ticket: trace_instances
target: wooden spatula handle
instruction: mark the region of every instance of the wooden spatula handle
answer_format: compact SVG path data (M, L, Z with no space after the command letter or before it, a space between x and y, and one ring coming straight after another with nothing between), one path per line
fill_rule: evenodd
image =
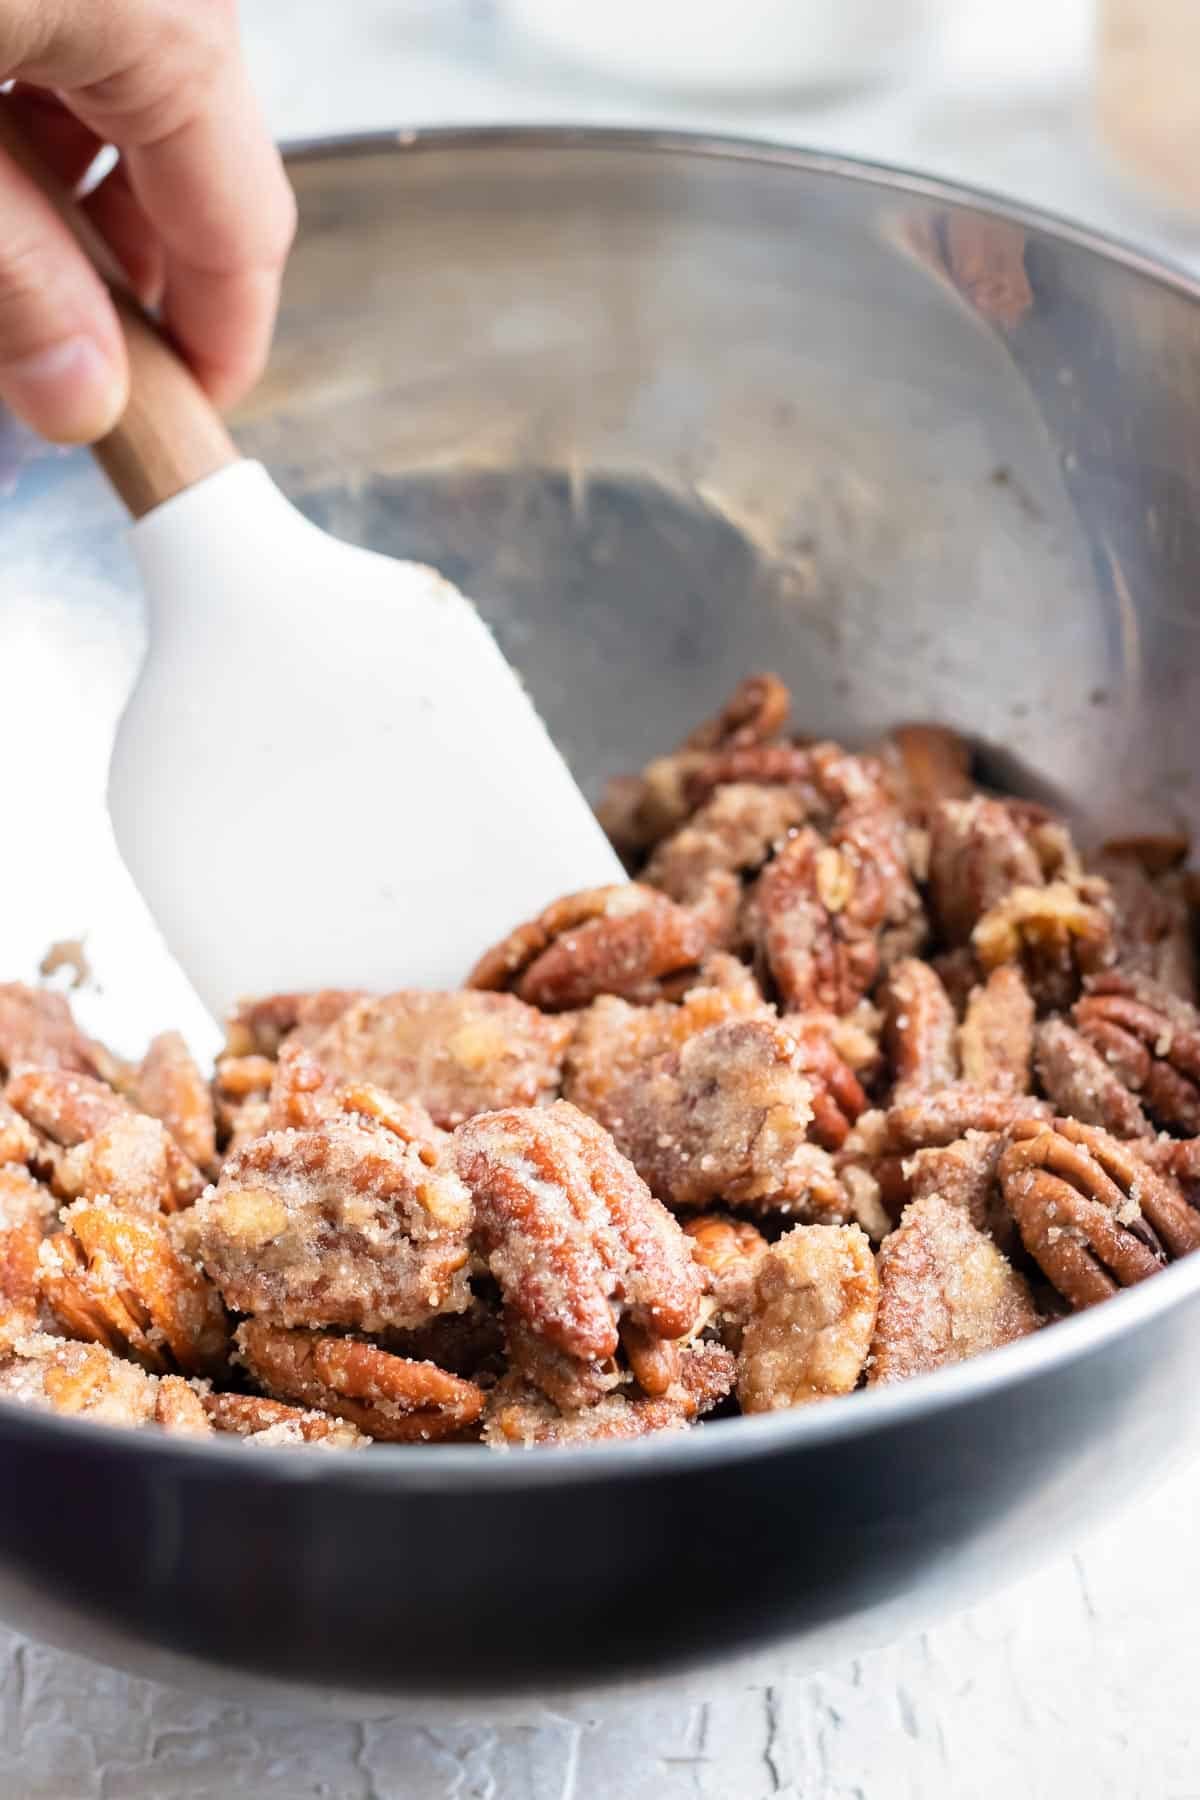
M124 333L130 369L130 394L124 413L111 432L93 446L93 454L134 519L139 519L161 503L239 459L239 453L217 412L177 352L134 302L113 294Z
M239 453L218 414L177 352L131 296L107 245L34 153L4 101L0 96L0 151L15 160L49 199L83 251L110 287L124 334L130 370L130 389L127 407L114 429L93 447L94 455L133 517L138 520L162 502L239 459Z

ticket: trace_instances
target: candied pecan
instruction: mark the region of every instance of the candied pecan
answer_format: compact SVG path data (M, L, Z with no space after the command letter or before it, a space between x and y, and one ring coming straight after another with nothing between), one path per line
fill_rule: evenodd
M284 1039L297 1033L303 1042L311 1042L339 1017L354 1002L365 997L362 990L325 989L312 992L279 994L242 1001L226 1023L226 1054L237 1059L262 1054L274 1060Z
M227 1320L217 1292L202 1272L172 1246L164 1221L98 1202L80 1201L63 1211L63 1230L46 1239L39 1248L39 1291L42 1299L69 1334L131 1357L153 1374L177 1369L190 1374L211 1373L223 1367L228 1334Z
M796 1043L799 1059L798 1066L810 1084L812 1113L810 1133L814 1141L826 1150L837 1150L843 1146L855 1122L868 1105L867 1096L857 1076L838 1046L846 1042L846 1034L840 1028L844 1022L827 1012L785 1014L781 1024Z
M216 1167L216 1128L211 1090L179 1032L164 1032L155 1037L133 1074L125 1091L138 1110L162 1122L189 1163L210 1174Z
M1093 978L1071 1014L1080 1033L1099 1051L1121 1082L1138 1095L1145 1111L1156 1123L1184 1135L1200 1135L1200 1012L1162 985L1135 974L1115 971Z
M701 1281L679 1226L617 1150L608 1133L567 1102L544 1109L512 1110L481 1115L461 1125L455 1134L458 1171L474 1197L477 1243L500 1287L511 1320L509 1348L535 1381L545 1376L541 1357L530 1368L530 1349L541 1346L587 1369L580 1379L592 1387L591 1374L613 1358L618 1346L618 1318L625 1315L656 1337L679 1338L692 1329L700 1305Z
M746 922L764 972L772 980L785 1010L802 1011L817 1007L846 1012L872 987L879 970L878 934L883 920L883 891L869 868L860 870L857 860L845 855L810 826L799 830L764 869L751 893Z
M1144 1234L1157 1240L1172 1257L1180 1257L1200 1248L1200 1213L1189 1204L1179 1183L1162 1170L1149 1167L1140 1143L1119 1141L1104 1130L1070 1118L1058 1117L1053 1121L1056 1134L1083 1151L1129 1195L1129 1205L1121 1207L1122 1223L1128 1223L1140 1212ZM1011 1133L1015 1141L1026 1141L1044 1134L1026 1120ZM1064 1168L1068 1160L1061 1155L1051 1158L1051 1166Z
M6 1092L11 1106L60 1151L50 1158L53 1186L65 1197L109 1198L117 1204L153 1211L172 1211L189 1204L204 1188L204 1179L160 1122L138 1112L103 1082L79 1074L50 1069L27 1069L11 1077Z
M894 1077L893 1104L900 1104L924 1094L936 1092L953 1084L958 1076L957 1038L958 1024L954 1009L942 983L930 965L914 958L904 958L894 966L883 989L884 1042Z
M969 799L947 799L935 807L930 819L929 888L932 914L940 936L953 946L967 945L979 920L1015 887L1042 886L1042 869L1036 851L1007 803L977 794Z
M752 1301L756 1274L768 1247L763 1235L749 1222L713 1213L691 1218L682 1229L692 1241L695 1260L703 1272L707 1294L713 1307L711 1320L728 1348L738 1349Z
M1100 1127L1120 1138L1138 1138L1150 1135L1151 1127L1135 1094L1092 1042L1061 1017L1053 1016L1039 1023L1035 1036L1035 1058L1039 1084L1059 1112Z
M679 1378L668 1392L660 1396L628 1397L622 1393L609 1393L590 1406L563 1410L514 1372L500 1382L489 1400L483 1437L494 1450L545 1445L569 1446L615 1439L640 1437L657 1431L684 1429L732 1392L736 1367L733 1356L717 1344L699 1343L679 1352Z
M652 1190L675 1207L692 1208L720 1199L762 1211L845 1217L846 1197L827 1154L807 1139L812 1094L795 1040L782 1024L768 1019L746 1019L714 1027L644 1067L609 1097L608 1111L613 1137Z
M315 1444L330 1448L360 1448L371 1442L349 1421L317 1410L298 1407L261 1396L227 1392L203 1394L201 1401L206 1417L218 1433L229 1433L263 1445Z
M949 1144L928 1147L915 1152L904 1164L910 1198L915 1201L935 1195L963 1211L977 1229L989 1234L1007 1254L1013 1241L1013 1228L999 1188L998 1165L1007 1140L1002 1133L971 1130Z
M878 1280L871 1245L859 1226L800 1225L771 1246L760 1263L738 1362L738 1396L743 1412L754 1413L789 1408L854 1390L870 1348L878 1297Z
M283 1325L336 1325L365 1330L417 1327L435 1313L461 1311L468 1302L467 1273L471 1202L460 1180L429 1146L405 1141L375 1123L343 1116L307 1129L267 1133L227 1160L219 1181L180 1222L182 1239L203 1264L231 1307Z
M677 758L675 816L668 829L702 805L717 788L729 786L789 787L803 803L806 814L828 823L832 801L819 784L811 746L769 745L724 746L707 753L688 753Z
M1135 1144L1123 1143L1097 1128L1059 1117L1050 1126L1024 1125L1013 1129L1013 1140L1000 1159L1000 1176L1005 1198L1028 1251L1063 1297L1076 1309L1092 1305L1155 1273L1165 1259L1164 1245L1176 1257L1200 1246L1200 1215L1189 1206L1178 1183L1148 1165Z
M0 1166L29 1163L34 1160L38 1146L38 1139L29 1125L4 1098L0 1096Z
M1016 1121L1024 1118L1045 1119L1051 1117L1051 1109L1042 1101L1013 1094L1009 1091L989 1092L960 1084L937 1093L923 1096L912 1102L890 1108L886 1115L886 1129L889 1145L894 1149L909 1151L950 1144L972 1131L993 1132L1003 1131Z
M1040 1323L1027 1283L986 1235L975 1227L963 1210L939 1195L932 1194L908 1206L898 1229L885 1239L879 1254L879 1290L878 1311L868 1365L868 1385L890 1383L967 1359L1031 1333Z
M1114 940L1114 961L1121 971L1150 978L1185 1000L1196 1000L1196 961L1191 909L1185 875L1173 864L1187 855L1188 843L1183 837L1170 840L1135 840L1108 845L1089 864L1092 872L1107 881Z
M424 1158L432 1167L439 1147L448 1142L449 1134L437 1127L420 1100L399 1099L366 1081L335 1082L302 1042L286 1042L281 1048L266 1109L263 1132L313 1128L325 1121L342 1117L356 1118L381 1127L405 1143L414 1143L431 1153Z
M658 1337L630 1319L623 1319L620 1328L621 1348L634 1378L641 1390L652 1398L664 1395L679 1381L681 1348L677 1341ZM549 1391L543 1382L543 1391Z
M315 1060L336 1079L368 1082L402 1100L420 1100L439 1126L451 1127L477 1112L501 1107L540 1105L555 1097L561 1084L563 1058L572 1028L569 1019L549 1018L514 995L410 990L358 1001L310 1045Z
M69 1004L61 994L53 990L37 989L18 983L0 984L0 1075L30 1066L89 1075L100 1074L103 1054L76 1026Z
M200 1395L187 1380L179 1376L169 1375L160 1378L157 1383L155 1410L155 1422L164 1430L172 1435L205 1436L212 1434L212 1427Z
M276 1060L258 1053L238 1056L228 1055L219 1059L216 1066L215 1086L219 1098L235 1106L249 1100L266 1099L275 1077Z
M639 878L646 884L655 887L683 904L695 903L704 899L708 881L715 870L745 877L759 870L788 835L806 821L807 809L803 794L791 788L736 784L719 787L682 827L658 845Z
M38 1250L54 1216L55 1202L50 1192L19 1166L2 1166L0 1170L0 1316L10 1319L18 1313L32 1322L38 1312Z
M631 999L655 999L661 978L698 964L726 935L738 892L735 878L718 872L710 876L703 904L685 908L654 889L632 882L567 895L483 955L467 980L470 988L488 990L512 988L519 998L545 1011L559 1012L583 1006L600 994L614 994Z
M99 1422L136 1427L154 1422L158 1384L139 1367L114 1356L98 1344L72 1341L32 1331L0 1347L0 1398L67 1415L86 1416Z
M380 1334L381 1347L406 1358L432 1362L452 1373L475 1379L483 1373L497 1373L502 1365L505 1348L505 1335L500 1313L484 1299L476 1297L464 1312L438 1315L419 1327L405 1331L390 1330Z
M747 676L739 682L715 716L703 722L689 733L680 747L687 750L709 750L721 747L737 747L766 743L778 736L786 724L791 707L791 693L778 674L768 671Z
M1082 977L1104 968L1112 956L1112 931L1103 884L1094 877L1080 882L1055 881L1043 886L1014 886L978 920L970 938L981 967L986 973L1004 963L1022 963L1030 986L1043 1008L1068 1006L1079 991Z
M944 801L969 799L974 790L970 773L972 756L969 744L952 729L928 723L913 723L894 727L877 751L888 788L909 822L927 828L934 810Z
M678 1003L660 1001L637 1007L614 996L599 996L579 1016L564 1064L564 1097L606 1126L609 1122L609 1098L635 1071L669 1050L679 1048L697 1033L736 1017L766 1016L769 1011L750 973L732 958L724 955L712 958Z
M1006 963L993 970L984 984L971 990L958 1040L962 1079L971 1086L990 1091L1023 1094L1030 1092L1034 1034L1035 1006L1021 970Z
M413 1361L390 1354L369 1343L310 1330L287 1330L250 1318L236 1331L237 1356L255 1381L273 1397L345 1419L371 1437L383 1442L426 1442L470 1436L483 1409L484 1395L480 1388L429 1363Z

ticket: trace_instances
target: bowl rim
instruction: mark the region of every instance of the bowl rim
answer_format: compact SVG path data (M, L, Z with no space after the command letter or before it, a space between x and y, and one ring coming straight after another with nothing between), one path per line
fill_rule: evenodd
M932 1419L1066 1369L1182 1306L1200 1290L1200 1251L1104 1303L976 1359L904 1381L777 1413L712 1421L697 1431L665 1431L641 1439L498 1453L481 1444L373 1445L368 1453L314 1454L310 1447L249 1447L231 1434L192 1439L58 1415L0 1398L0 1433L85 1452L88 1444L116 1459L129 1456L176 1464L179 1473L239 1467L248 1483L345 1489L386 1487L421 1492L517 1490L646 1478L803 1452ZM1113 236L1015 200L901 167L760 139L673 130L547 125L506 125L377 131L286 141L281 148L289 164L386 154L403 157L442 151L493 153L496 149L628 151L719 161L753 162L889 190L981 212L1058 239L1200 304L1200 279Z
M659 127L510 123L499 125L402 127L289 138L279 144L286 164L387 154L408 157L447 151L558 150L601 152L631 151L732 163L749 163L835 178L973 210L1044 234L1125 268L1192 301L1200 303L1200 277L1164 253L1147 251L1124 237L999 191L848 153L790 144L772 138Z

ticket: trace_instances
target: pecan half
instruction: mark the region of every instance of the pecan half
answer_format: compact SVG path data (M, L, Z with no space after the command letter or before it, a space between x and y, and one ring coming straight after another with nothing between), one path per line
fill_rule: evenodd
M816 830L807 826L796 833L765 868L752 892L746 921L763 969L778 992L782 1006L792 1012L821 1007L842 1014L871 989L879 971L879 935L884 921L884 891L873 867L825 840Z
M935 809L946 800L966 800L974 791L970 773L972 757L970 746L958 733L946 727L925 723L913 723L894 727L877 751L890 792L909 822L923 828L928 826Z
M406 1360L363 1341L307 1330L284 1330L253 1318L242 1323L236 1334L237 1358L269 1395L305 1408L313 1408L349 1421L364 1433L382 1442L428 1442L473 1435L486 1398L480 1388L429 1363Z
M316 1444L331 1448L359 1449L370 1442L350 1421L314 1409L298 1407L260 1396L235 1393L208 1393L201 1398L205 1415L217 1432L230 1433L261 1445Z
M758 871L793 830L805 822L807 811L804 795L795 789L738 784L720 787L679 830L658 845L639 879L687 905L703 901L714 871L746 877Z
M882 993L884 1021L883 1041L894 1079L893 1104L902 1104L924 1094L936 1092L952 1085L958 1077L958 1021L945 988L931 965L913 958L903 958L893 967Z
M11 1106L4 1098L0 1096L0 1167L30 1163L35 1159L38 1147L38 1139L30 1126Z
M423 1103L414 1099L399 1099L366 1081L336 1082L303 1044L288 1042L281 1047L267 1104L264 1131L312 1128L328 1120L347 1117L382 1127L404 1143L412 1143L431 1151L435 1161L438 1150L448 1142L449 1134L436 1126Z
M973 1131L1001 1132L1023 1118L1050 1118L1050 1108L1042 1101L1013 1094L1009 1091L989 1092L960 1085L925 1096L913 1102L892 1107L886 1114L887 1141L891 1148L906 1151L950 1144Z
M868 1099L862 1085L844 1053L845 1049L856 1050L842 1020L827 1012L786 1014L780 1023L796 1043L799 1067L810 1085L812 1116L810 1135L820 1147L831 1151L841 1149L859 1116L867 1109Z
M265 1448L288 1444L315 1444L332 1451L355 1451L372 1442L347 1419L300 1406L288 1406L284 1400L267 1400L259 1393L205 1393L201 1398L201 1406L214 1431L223 1431Z
M400 1099L421 1101L438 1125L450 1128L479 1111L543 1104L556 1097L561 1084L563 1057L573 1029L569 1020L547 1016L513 995L463 992L442 993L413 990L357 1001L310 1044L313 1058L335 1079L368 1082Z
M1035 1038L1035 1061L1041 1087L1060 1113L1100 1127L1120 1138L1148 1137L1152 1128L1138 1099L1098 1047L1057 1014L1039 1023Z
M0 1348L0 1398L66 1415L85 1416L99 1422L137 1428L154 1422L158 1385L142 1369L111 1354L98 1344L72 1341L36 1332L17 1337Z
M995 968L982 986L971 990L958 1039L962 1078L968 1085L992 1092L1029 1093L1032 1083L1035 1005L1020 968L1007 964Z
M340 1326L369 1331L416 1327L436 1313L461 1311L468 1303L467 1272L471 1200L450 1166L430 1146L405 1141L380 1125L358 1117L341 1117L304 1130L273 1131L253 1141L226 1162L219 1183L180 1221L181 1236L233 1308L281 1325Z
M714 956L678 1003L659 1001L641 1007L612 996L599 996L579 1016L564 1064L564 1097L607 1127L610 1122L610 1097L640 1068L710 1027L738 1017L766 1016L770 1013L749 971L729 956Z
M25 1317L31 1325L36 1318L38 1301L38 1256L40 1245L53 1219L56 1204L50 1192L19 1166L0 1166L0 1316L11 1322L15 1314Z
M0 983L0 1075L31 1066L97 1076L108 1057L78 1029L66 999L56 991L32 988L19 983Z
M98 1202L80 1201L63 1211L63 1230L46 1239L39 1248L39 1295L68 1333L134 1359L150 1372L214 1373L224 1365L229 1326L217 1292L204 1275L172 1246L165 1221Z
M1026 1283L991 1240L973 1225L964 1210L938 1195L931 1195L908 1206L898 1229L885 1240L879 1254L879 1302L869 1361L868 1385L891 1383L967 1359L1032 1333L1041 1324Z
M713 1309L709 1321L729 1349L736 1351L740 1346L742 1333L752 1305L756 1275L769 1245L753 1224L712 1212L688 1220L682 1229L692 1242L694 1257L703 1274L706 1295Z
M529 1352L537 1346L570 1360L585 1387L595 1371L595 1392L610 1386L606 1368L618 1349L618 1320L624 1315L655 1337L677 1339L692 1329L700 1306L701 1282L682 1231L601 1128L570 1104L559 1102L547 1109L512 1110L481 1115L460 1126L454 1137L458 1171L474 1198L477 1244L498 1284L517 1331L509 1337L515 1360L540 1385L545 1385L545 1367Z
M1157 983L1146 978L1116 971L1093 978L1071 1015L1080 1033L1098 1050L1120 1081L1138 1096L1146 1112L1158 1124L1183 1135L1200 1135L1200 1012Z
M154 1038L141 1062L133 1072L126 1091L136 1109L162 1122L188 1162L209 1175L216 1167L216 1127L211 1090L179 1032L163 1032Z
M1004 1195L1026 1248L1058 1291L1077 1309L1094 1304L1154 1273L1170 1255L1180 1256L1200 1247L1200 1214L1189 1205L1177 1181L1149 1166L1135 1144L1123 1143L1098 1128L1060 1117L1049 1127L1028 1123L1016 1128L999 1164Z
M654 889L632 882L566 895L484 954L469 975L467 987L486 990L510 988L523 1000L550 1013L585 1006L599 994L613 994L638 1001L656 998L662 978L695 966L727 935L739 887L734 877L718 873L710 877L703 904L685 908Z
M978 794L968 799L947 799L934 808L930 820L929 888L932 914L940 936L952 946L967 945L979 920L1016 886L1039 887L1043 880L1041 864L1034 848L1008 803Z
M735 687L716 715L693 729L683 741L681 748L691 750L709 750L720 747L736 747L766 743L776 738L786 725L791 707L791 694L785 682L775 673L768 671L745 676Z
M158 1379L155 1402L155 1423L169 1434L187 1436L211 1436L212 1428L200 1395L190 1382L179 1376L167 1375Z
M766 1019L746 1019L715 1027L647 1065L609 1098L608 1109L613 1137L653 1191L675 1207L698 1208L719 1200L761 1211L844 1218L847 1199L827 1154L807 1139L812 1094L795 1040L782 1024Z
M226 1022L226 1054L236 1059L260 1054L273 1060L288 1036L298 1036L303 1042L310 1043L338 1018L347 1007L365 996L361 990L324 989L310 992L285 993L244 1000Z
M137 1112L107 1085L87 1076L55 1069L27 1069L11 1077L5 1092L12 1107L57 1150L50 1158L51 1183L63 1197L109 1198L113 1203L150 1211L174 1211L189 1204L204 1188L204 1178L160 1122Z
M998 1167L1007 1140L1002 1133L971 1130L951 1144L922 1148L905 1161L904 1170L910 1197L915 1202L935 1195L962 1211L977 1229L987 1233L1007 1255L1014 1241L1014 1228L1000 1189Z
M776 1242L761 1259L738 1362L738 1396L743 1412L752 1413L788 1408L852 1391L858 1382L870 1348L878 1298L878 1278L870 1242L858 1226L800 1225Z
M1196 959L1191 909L1186 878L1179 866L1189 850L1186 838L1170 840L1134 840L1108 846L1090 862L1091 871L1107 882L1114 937L1114 961L1121 971L1153 980L1181 998L1193 1002L1196 997Z
M514 1373L499 1382L488 1403L483 1439L491 1448L501 1450L548 1445L564 1447L645 1436L660 1430L683 1430L727 1396L734 1386L735 1362L731 1354L719 1345L701 1342L681 1352L678 1380L668 1393L655 1397L628 1397L622 1393L609 1393L590 1406L573 1409L561 1409Z
M1041 886L1015 886L976 923L971 940L978 961L985 972L1007 963L1021 963L1031 990L1045 1009L1067 1007L1078 993L1083 977L1104 968L1112 958L1112 933L1103 884L1090 877L1081 882L1057 881Z

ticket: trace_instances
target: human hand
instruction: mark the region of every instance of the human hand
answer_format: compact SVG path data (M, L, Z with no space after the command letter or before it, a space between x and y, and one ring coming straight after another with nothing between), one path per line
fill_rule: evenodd
M266 360L295 213L293 196L251 89L239 44L234 0L0 0L0 80L18 84L0 100L35 153L68 189L77 186L105 143L121 151L117 165L80 205L104 237L143 305L160 307L163 325L217 405L230 405L252 385ZM128 375L121 331L107 290L51 204L22 170L0 149L0 399L42 435L61 443L93 441L111 429L125 407Z

